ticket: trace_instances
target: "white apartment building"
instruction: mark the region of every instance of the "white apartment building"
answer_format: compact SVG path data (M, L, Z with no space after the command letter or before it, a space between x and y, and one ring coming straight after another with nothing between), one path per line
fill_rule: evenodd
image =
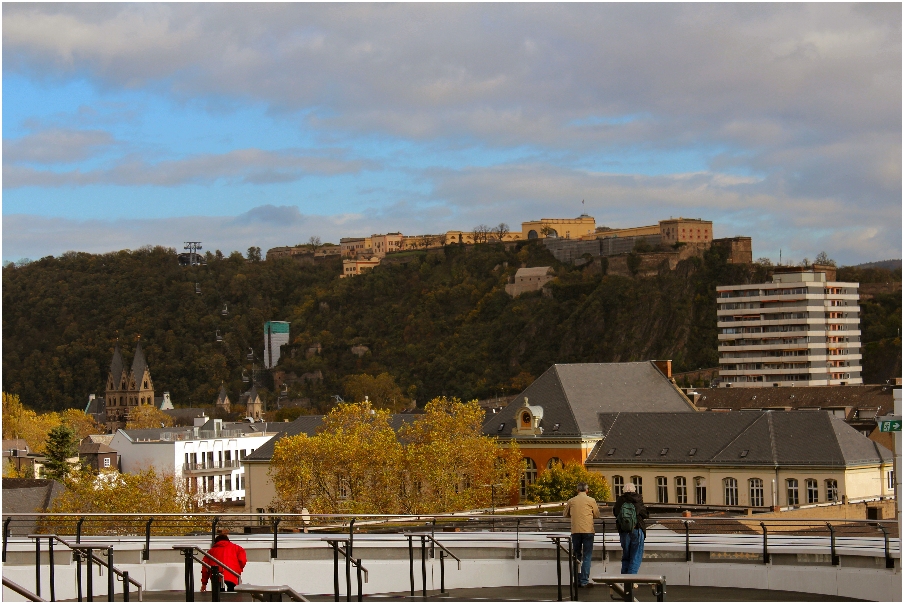
M121 472L137 472L153 466L156 470L172 474L187 481L187 485L200 501L243 501L245 496L245 473L243 459L278 433L266 423L223 423L221 419L196 418L194 427L180 427L128 430L118 429L109 446L120 454Z
M862 384L861 342L858 283L836 282L834 267L817 266L809 269L792 267L777 268L770 283L726 286L717 286L717 308L721 387L813 386Z

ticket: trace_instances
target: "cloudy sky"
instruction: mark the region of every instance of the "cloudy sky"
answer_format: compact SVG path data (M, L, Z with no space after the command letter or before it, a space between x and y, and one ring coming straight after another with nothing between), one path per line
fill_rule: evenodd
M752 235L755 256L801 260L823 250L843 264L902 257L902 61L900 4L742 4L444 4L2 4L3 64L3 259L37 258L70 250L102 252L151 244L181 248L184 240L202 240L206 249L239 250L296 244L315 234L324 240L396 230L412 234L550 217L573 217L584 211L610 227L638 226L676 215L713 219L715 236Z

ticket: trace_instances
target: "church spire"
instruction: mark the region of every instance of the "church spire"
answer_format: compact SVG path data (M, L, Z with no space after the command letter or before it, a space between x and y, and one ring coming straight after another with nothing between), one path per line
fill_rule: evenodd
M121 350L118 339L115 344L112 360L110 367L110 374L114 390L118 390L120 386L120 380L122 379L123 365L123 360Z

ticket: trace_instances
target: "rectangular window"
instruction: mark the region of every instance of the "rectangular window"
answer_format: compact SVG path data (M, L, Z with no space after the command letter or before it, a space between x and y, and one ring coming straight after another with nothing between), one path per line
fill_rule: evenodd
M738 506L738 486L736 478L724 478L724 497L725 505L730 506Z
M760 507L764 506L764 484L762 479L754 478L749 480L750 490L750 505L754 507Z
M787 505L792 506L799 505L799 487L797 479L786 479L787 495Z
M894 474L893 470L889 470L887 473L887 489L890 490L894 490Z
M232 477L231 475L227 475L224 479L225 480L224 489L226 491L232 491Z
M615 497L623 496L625 483L624 482L624 478L621 476L615 475L617 476L613 476L613 485L614 493Z
M105 457L103 460L103 467L105 468L109 468L111 465L111 460L109 457Z
M631 481L636 487L636 491L638 495L642 497L642 478L636 475L631 477Z
M807 479L806 482L807 499L807 503L818 503L819 499L818 486L817 480L813 479Z
M706 505L706 481L703 477L698 477L694 479L695 483L695 503L698 505Z
M675 478L676 492L676 502L679 504L687 504L687 485L685 477L680 476Z
M838 501L838 492L837 481L833 479L828 479L830 480L826 480L826 497L827 501L832 502Z
M667 477L660 476L656 478L657 486L657 503L668 503L668 494Z

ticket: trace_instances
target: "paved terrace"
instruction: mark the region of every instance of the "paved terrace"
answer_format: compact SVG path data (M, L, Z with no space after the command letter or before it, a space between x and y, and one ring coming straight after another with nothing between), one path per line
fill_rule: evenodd
M559 516L372 517L306 516L212 515L158 516L152 520L150 536L146 534L148 516L85 516L79 537L82 546L91 543L113 547L115 567L143 585L144 601L182 601L186 595L185 558L174 546L209 548L212 530L228 525L233 540L247 549L249 561L242 581L260 585L289 585L312 600L358 599L357 560L362 568L360 590L366 600L404 599L436 599L443 584L455 600L556 600L558 576L562 577L563 599L569 600L567 526ZM894 521L757 520L757 516L729 518L660 517L649 527L642 572L667 577L666 600L705 601L814 599L901 600L900 543ZM29 590L36 590L35 538L8 537L3 575ZM594 577L619 574L621 553L612 521L598 524L592 573ZM54 549L56 599L74 599L77 567L68 548L59 542ZM46 515L38 519L42 532L57 533L73 546L77 518ZM50 594L48 540L42 540L40 575L42 596ZM579 600L609 602L609 589L600 586L578 592ZM106 600L107 576L98 574L96 565L92 577L97 600ZM656 599L646 586L634 593L640 601ZM200 564L192 563L195 592L200 584ZM16 596L4 588L4 601L15 601ZM115 581L114 589L119 599L123 582ZM557 552L553 538L560 538L563 548ZM352 545L349 563L344 559L350 540ZM82 563L83 586L88 575ZM133 586L132 601L138 600Z

